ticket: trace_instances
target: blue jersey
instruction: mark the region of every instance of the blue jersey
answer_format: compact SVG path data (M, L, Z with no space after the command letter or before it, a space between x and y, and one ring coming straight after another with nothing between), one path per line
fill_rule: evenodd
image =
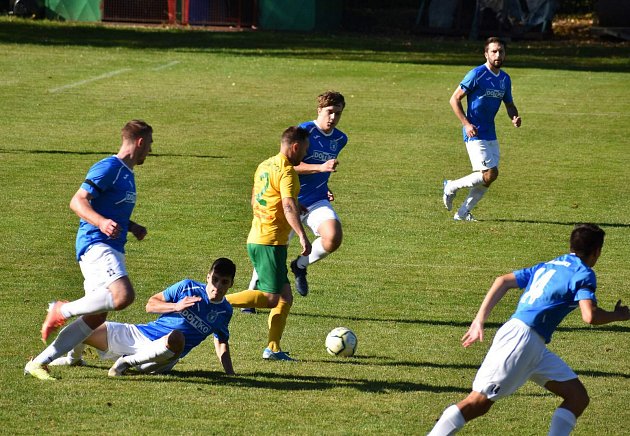
M310 164L321 164L331 159L335 159L346 144L348 140L347 136L342 132L335 128L330 134L325 134L319 129L314 121L303 122L299 127L306 129L309 133L309 148L302 162ZM300 192L298 198L300 204L307 207L316 202L328 198L328 187L327 185L331 172L322 172L324 173L305 174L299 175L300 185Z
M229 339L228 325L231 319L233 311L232 307L225 298L221 302L215 303L210 300L206 291L206 284L186 279L172 285L161 293L167 302L175 303L187 296L200 296L202 300L180 312L163 313L158 319L147 324L137 325L138 329L151 340L159 339L176 329L182 332L185 338L185 347L180 357L184 357L190 350L198 345L211 334L221 341L226 343Z
M464 140L497 140L496 136L494 120L502 102L509 103L513 102L511 90L511 80L508 74L501 70L496 74L491 71L485 63L468 72L459 86L466 92L467 100L467 117L471 124L475 125L478 132L476 137L468 138L464 128L463 130Z
M514 272L519 287L525 289L520 299L516 310L512 317L520 320L532 328L544 338L546 343L550 342L552 334L562 320L579 305L579 300L591 300L595 301L596 279L594 271L588 266L575 254L566 254L550 261Z
M117 156L110 156L98 162L91 167L87 174L85 181L81 184L81 188L85 190L93 197L90 202L93 209L101 215L118 223L121 227L119 236L113 240L99 230L99 228L81 219L76 239L76 247L77 261L93 243L104 243L123 253L127 235L130 218L136 202L136 190L134 172L128 167Z

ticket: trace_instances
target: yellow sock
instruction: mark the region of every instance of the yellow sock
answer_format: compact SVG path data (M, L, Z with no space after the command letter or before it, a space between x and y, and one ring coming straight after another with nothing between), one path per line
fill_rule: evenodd
M263 293L257 290L245 290L243 291L226 295L226 298L231 305L235 307L247 307L266 308L268 307L268 303L267 299Z
M281 350L280 345L280 341L285 328L287 319L291 306L291 304L280 298L278 305L270 311L268 320L269 328L269 333L268 337L269 343L268 347L274 352L277 352Z

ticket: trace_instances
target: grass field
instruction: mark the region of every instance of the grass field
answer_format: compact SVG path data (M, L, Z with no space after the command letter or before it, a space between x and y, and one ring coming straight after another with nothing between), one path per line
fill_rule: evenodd
M458 125L447 100L467 70L483 62L481 43L446 39L403 39L264 33L222 33L161 29L111 28L26 22L4 19L0 19L0 93L3 109L0 142L1 229L0 302L1 434L426 434L445 407L466 395L496 328L512 313L519 293L508 294L489 319L486 342L465 350L458 344L494 276L564 253L573 223L587 221L598 223L608 232L603 256L597 266L600 305L610 310L619 297L629 303L630 214L627 124L630 120L630 45L515 42L509 46L505 69L512 77L514 98L524 120L522 129L512 128L503 108L496 120L502 148L501 176L475 211L481 223L454 223L441 204L441 179L465 175L470 169ZM230 330L236 377L223 376L210 341L197 348L168 376L107 377L108 363L88 355L88 368L54 368L58 382L46 383L21 375L25 362L43 348L38 334L48 300L83 296L81 273L73 257L77 219L67 205L92 163L118 150L120 129L130 118L144 118L155 127L153 153L136 172L139 196L133 219L150 229L146 240L127 244L127 265L138 295L135 304L109 319L139 324L153 317L143 312L146 298L185 276L202 280L211 261L220 255L232 258L238 267L235 291L246 288L251 270L244 245L250 222L249 194L255 165L277 152L280 132L289 125L315 118L315 95L329 88L345 94L348 105L339 127L351 137L331 182L346 236L340 250L309 270L311 295L296 298L282 344L301 362L292 364L264 362L259 358L266 342L266 312L252 317L235 313ZM564 321L550 345L579 374L593 401L574 430L577 435L627 435L630 397L630 324L588 328L574 312ZM543 435L558 400L531 383L496 405L488 415L467 425L461 435ZM323 344L327 332L338 325L352 328L360 339L356 358L337 359L327 356Z

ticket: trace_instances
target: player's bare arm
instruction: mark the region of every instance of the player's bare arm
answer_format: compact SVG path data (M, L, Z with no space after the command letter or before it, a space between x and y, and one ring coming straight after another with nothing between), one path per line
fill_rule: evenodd
M521 125L521 118L518 113L518 110L513 102L509 103L505 103L506 108L507 112L508 115L511 120L514 127L520 127Z
M465 90L458 86L453 94L450 99L450 104L453 111L464 127L468 137L475 137L477 134L477 127L470 123L465 114L463 107L462 101L466 94Z
M80 187L70 201L70 208L81 218L87 222L99 228L100 231L109 237L113 239L117 238L120 234L120 226L116 221L106 218L94 210L89 201L94 197L85 190Z
M303 162L296 166L294 168L298 174L302 175L319 173L328 172L336 172L339 162L336 158L334 159L330 159L324 163L318 164L311 164Z
M484 325L492 310L510 289L517 288L518 286L514 273L509 273L496 278L484 299L473 322L466 333L462 338L462 345L466 348L478 340L481 342L483 341L483 331Z
M159 314L163 313L180 312L185 309L192 306L201 300L201 298L197 296L187 296L175 303L166 301L162 292L161 292L150 297L146 305L145 309L147 313L157 313Z
M613 311L607 311L597 306L597 304L592 300L580 300L579 305L583 321L591 325L602 325L617 321L624 321L630 319L630 311L627 306L622 305L620 300L617 302Z
M306 233L301 222L299 210L296 199L290 197L282 198L283 209L286 219L289 224L299 238L302 249L301 255L308 256L311 251L311 244L306 235Z
M234 371L230 353L229 344L228 342L223 342L219 341L215 336L214 341L215 349L217 356L224 369L225 373L228 375L234 375L235 373Z

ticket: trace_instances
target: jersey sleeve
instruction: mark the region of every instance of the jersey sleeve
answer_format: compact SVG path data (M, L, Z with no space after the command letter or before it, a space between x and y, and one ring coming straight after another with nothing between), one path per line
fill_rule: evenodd
M574 281L575 297L575 301L586 300L592 300L597 304L597 300L595 295L596 287L596 281L595 274L591 271L588 273L576 275Z
M471 92L476 86L477 85L476 74L476 70L474 69L467 73L462 81L461 80L460 86L467 94Z
M281 198L290 198L288 197L296 198L299 191L300 182L297 174L292 167L286 169L282 175L280 182L280 194Z
M81 188L88 192L93 198L97 197L109 187L113 183L115 175L115 171L110 171L111 166L106 160L102 160L93 165L88 172L84 181L81 185Z
M228 326L232 316L232 310L228 310L228 315L224 318L224 322L221 325L217 327L214 333L214 337L218 339L221 342L228 342L230 337L229 332Z
M505 94L504 92L503 101L505 103L512 103L513 101L511 82L511 81L510 77L506 75L506 80L505 78L506 85Z
M525 289L529 283L530 280L533 273L538 267L538 264L536 266L513 271L517 282L518 287L521 289Z
M175 302L179 301L182 297L181 292L185 285L185 281L181 281L174 284L165 289L162 293L166 302Z

